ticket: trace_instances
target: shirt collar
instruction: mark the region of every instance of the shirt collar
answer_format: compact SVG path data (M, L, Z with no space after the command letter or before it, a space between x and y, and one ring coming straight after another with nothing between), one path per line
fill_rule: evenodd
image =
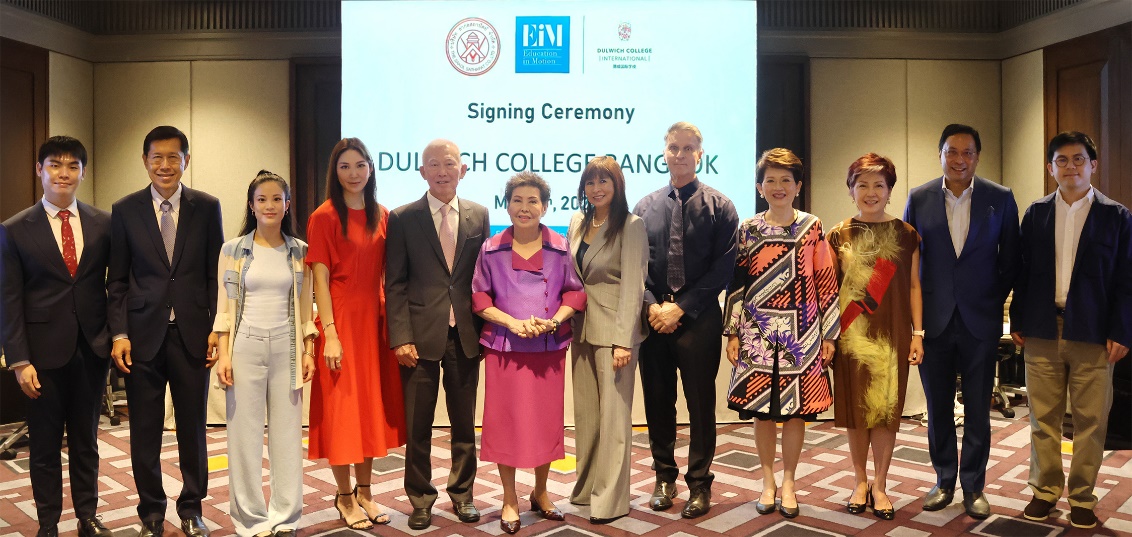
M284 242L291 255L295 259L300 259L305 258L306 252L306 246L298 242L295 238L283 233ZM244 252L245 256L253 250L255 230L239 238L238 245L238 249Z
M698 190L701 183L700 182L697 176L693 181L681 187L677 188L670 182L669 185L670 189L669 192L670 196L673 191L678 190L681 201L686 201Z
M971 182L968 186L959 196L955 196L953 192L947 187L946 177L941 177L941 187L944 192L957 199L969 194L973 195L973 191L975 183L974 176Z
M429 192L426 192L426 196L430 209L430 213L434 214L441 210L445 203L441 201ZM458 197L454 197L447 205L451 206L452 210L459 214L459 208Z
M77 198L73 199L70 205L64 208L56 206L47 200L45 196L42 199L42 204L45 211L49 217L56 218L58 213L64 209L69 210L72 216L78 215L77 204Z
M544 247L562 252L569 252L569 246L564 237L554 232L544 224L540 224L543 245ZM488 251L507 250L512 248L514 228L514 226L509 226L489 241L485 249Z
M1056 189L1055 199L1057 204L1067 209L1072 210L1091 205L1095 199L1095 189L1091 185L1085 196L1072 204L1067 203L1062 196L1061 189Z
M172 211L178 211L183 189L183 184L179 183L177 189L168 199L172 206ZM165 200L151 183L150 188L151 195L154 203L159 207L162 202Z

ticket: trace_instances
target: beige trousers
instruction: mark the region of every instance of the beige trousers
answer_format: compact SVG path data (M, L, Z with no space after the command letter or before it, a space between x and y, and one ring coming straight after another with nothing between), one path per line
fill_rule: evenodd
M1070 505L1093 509L1098 501L1093 492L1101 464L1110 408L1112 404L1112 366L1107 363L1107 353L1104 345L1072 341L1061 339L1062 321L1058 318L1058 339L1052 340L1031 337L1026 339L1025 356L1027 391L1029 399L1032 443L1029 484L1036 498L1055 503L1061 496L1066 483L1061 452L1063 417L1066 411L1068 393L1073 425L1072 455L1068 479L1068 500Z

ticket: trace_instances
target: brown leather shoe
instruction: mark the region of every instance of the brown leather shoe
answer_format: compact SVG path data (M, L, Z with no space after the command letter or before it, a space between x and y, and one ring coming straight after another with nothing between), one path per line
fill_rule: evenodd
M521 527L521 520L517 519L513 521L505 520L501 518L500 522L500 526L501 530L508 534L514 534L518 532Z
M1026 519L1034 521L1045 521L1055 506L1054 503L1034 497L1024 509L1023 515Z
M552 503L551 509L547 510L543 510L541 506L536 501L533 495L529 497L531 505L530 511L538 513L543 518L548 520L561 521L565 520L564 514L556 507L554 507Z

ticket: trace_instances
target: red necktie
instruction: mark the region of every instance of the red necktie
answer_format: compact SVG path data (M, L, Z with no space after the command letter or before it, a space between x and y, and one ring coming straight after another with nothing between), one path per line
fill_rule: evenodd
M69 210L62 210L57 214L61 221L61 230L63 259L71 276L74 277L77 271L78 261L76 252L75 239L73 231L69 221L71 214Z

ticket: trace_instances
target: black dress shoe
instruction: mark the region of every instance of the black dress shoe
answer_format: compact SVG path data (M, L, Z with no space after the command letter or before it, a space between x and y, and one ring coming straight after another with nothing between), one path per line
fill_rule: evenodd
M56 524L48 527L40 527L37 532L36 537L58 537L58 530Z
M608 518L604 518L594 517L591 516L589 520L591 524L599 525L603 525L611 523L624 517L629 515L627 514L628 513Z
M651 509L655 511L665 511L673 506L672 499L676 497L677 491L675 483L658 480L657 481L649 503Z
M980 492L974 493L970 493L964 492L963 504L967 514L971 517L980 520L988 518L991 512L989 502L984 493Z
M78 533L79 537L113 537L113 532L104 526L100 520L95 517L78 520Z
M776 505L773 501L771 504L765 504L761 503L761 497L760 500L756 501L756 510L760 515L764 515L772 513L776 510Z
M460 501L452 500L453 509L459 520L464 523L472 523L480 521L480 514L472 501Z
M865 503L852 503L852 495L846 505L847 512L851 514L861 514L866 510L868 499L871 494L871 485L868 486Z
M690 519L697 518L707 513L710 508L710 499L711 495L710 490L706 487L691 489L689 499L682 511L681 517Z
M199 515L181 519L181 531L188 537L209 537L210 531L204 523L203 518Z
M895 510L893 506L887 509L876 509L875 504L875 499L871 491L871 485L867 494L867 501L870 509L872 509L875 516L880 519L890 521L895 519Z
M937 511L943 509L953 501L954 489L945 489L935 485L924 498L923 505L923 510L928 511Z
M151 521L147 522L143 521L142 526L137 537L162 537L164 528L164 520L159 520L157 521Z
M428 508L414 508L412 513L409 518L407 524L409 528L416 530L422 530L428 528L431 524L431 510Z

